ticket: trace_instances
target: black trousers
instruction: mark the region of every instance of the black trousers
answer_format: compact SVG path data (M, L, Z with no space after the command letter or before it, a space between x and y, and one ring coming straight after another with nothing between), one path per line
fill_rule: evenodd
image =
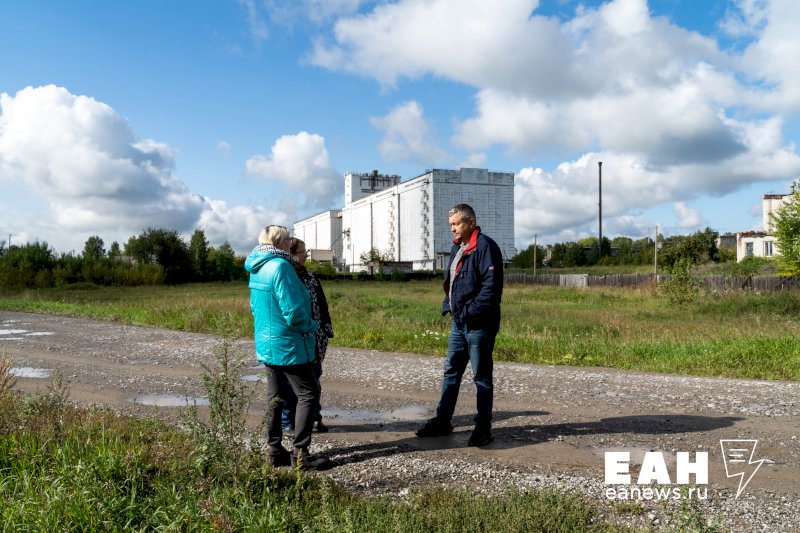
M295 414L295 427L294 448L295 452L302 451L306 452L311 443L313 424L313 414L314 406L319 403L320 392L311 363L296 365L266 365L267 371L267 407L266 428L269 451L274 453L280 450L283 431L281 425L283 401L289 390L298 398Z

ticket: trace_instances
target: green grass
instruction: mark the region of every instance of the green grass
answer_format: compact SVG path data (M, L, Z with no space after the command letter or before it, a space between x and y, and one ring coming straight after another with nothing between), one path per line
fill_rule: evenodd
M193 437L155 419L136 418L97 408L82 408L37 397L4 394L0 399L0 520L4 531L251 531L460 532L464 531L533 532L616 531L620 529L599 518L597 510L577 496L542 490L489 497L462 490L416 487L405 500L353 497L322 477L269 467L257 452L240 455L241 467L233 477L227 469L200 468L196 459L202 453Z
M502 323L495 350L496 360L534 363L597 366L692 375L788 380L800 380L800 299L795 291L766 294L735 292L723 294L701 293L695 301L676 307L651 289L541 287L507 284L503 297ZM82 316L189 331L247 338L253 334L246 283L162 287L54 289L0 295L0 309ZM332 345L442 356L446 348L449 317L441 317L442 283L436 280L399 283L333 280L324 282L336 334Z

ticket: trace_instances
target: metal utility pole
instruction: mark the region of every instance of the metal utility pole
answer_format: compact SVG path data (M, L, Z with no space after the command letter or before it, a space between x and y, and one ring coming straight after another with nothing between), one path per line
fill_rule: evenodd
M598 260L602 258L602 161L598 161L598 180L599 202L599 229L598 252Z
M654 253L654 273L656 276L656 281L657 279L657 263L658 241L658 225L656 225L655 228L655 232Z

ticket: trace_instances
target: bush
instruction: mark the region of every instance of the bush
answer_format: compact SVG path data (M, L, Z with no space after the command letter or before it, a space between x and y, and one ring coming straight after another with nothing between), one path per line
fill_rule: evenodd
M688 258L682 258L677 261L672 269L670 278L661 283L659 289L662 295L666 297L671 305L682 305L690 303L696 300L699 290L692 276L692 264Z

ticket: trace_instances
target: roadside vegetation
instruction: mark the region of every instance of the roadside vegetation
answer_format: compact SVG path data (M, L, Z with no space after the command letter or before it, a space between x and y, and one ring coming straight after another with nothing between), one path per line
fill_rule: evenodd
M502 328L495 349L496 360L530 363L593 366L693 375L785 380L800 380L800 299L795 291L758 294L752 291L710 292L684 279L688 285L665 288L571 288L508 284L504 292ZM0 293L0 309L79 316L209 334L247 338L252 335L252 318L245 282L190 284L175 286L103 287L85 284L57 289L31 289ZM450 317L441 317L441 280L411 281L401 283L342 280L324 281L336 335L331 344L341 346L442 356L446 348Z
M223 369L237 368L223 347L217 352L216 366L207 369L203 380L216 415L203 418L191 411L183 430L154 418L138 418L101 408L71 405L64 383L55 378L46 392L25 396L14 391L11 361L0 353L0 521L8 531L263 531L377 532L462 531L533 532L618 531L622 529L601 518L596 508L575 495L543 490L489 497L465 490L418 487L402 499L353 497L322 476L268 466L260 446L248 440L247 429L238 422L250 403L241 383L231 383Z

